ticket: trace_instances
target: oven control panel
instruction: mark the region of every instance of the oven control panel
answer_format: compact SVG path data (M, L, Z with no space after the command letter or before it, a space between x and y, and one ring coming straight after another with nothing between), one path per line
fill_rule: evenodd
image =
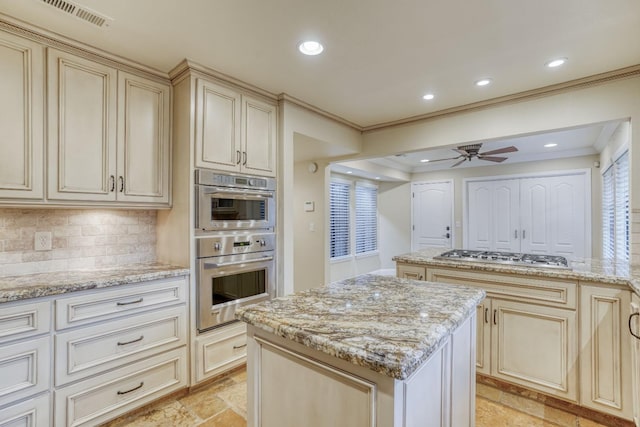
M203 236L197 239L197 258L216 256L239 254L271 250L275 249L275 233L239 233L235 234L214 236Z

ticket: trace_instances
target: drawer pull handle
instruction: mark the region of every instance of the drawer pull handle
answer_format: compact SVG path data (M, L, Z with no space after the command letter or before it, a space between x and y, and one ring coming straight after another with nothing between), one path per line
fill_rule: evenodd
M138 386L126 391L117 391L118 396L119 395L122 395L130 393L139 389L143 387L144 383L145 382L141 382Z
M239 349L243 348L247 346L246 342L245 344L241 345L235 345L234 344L233 349Z
M628 325L629 327L629 331L632 336L638 339L640 339L640 336L635 333L634 332L632 328L632 321L634 316L639 316L640 314L640 312L634 312L636 313L632 313L629 317Z
M144 300L143 299L141 296L139 299L133 301L125 302L119 302L115 303L119 306L122 306L134 304L140 303Z
M118 347L119 346L123 346L131 344L142 341L144 338L144 336L142 334L138 339L130 340L132 341L122 342L117 342Z

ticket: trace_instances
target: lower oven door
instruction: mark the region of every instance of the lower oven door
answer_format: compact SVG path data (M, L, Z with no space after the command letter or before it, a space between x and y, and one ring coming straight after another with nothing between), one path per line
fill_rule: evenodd
M236 306L251 304L266 300L274 296L275 290L275 264L273 251L203 258L197 261L198 274L197 278L198 288L198 311L197 328L201 332L234 320Z

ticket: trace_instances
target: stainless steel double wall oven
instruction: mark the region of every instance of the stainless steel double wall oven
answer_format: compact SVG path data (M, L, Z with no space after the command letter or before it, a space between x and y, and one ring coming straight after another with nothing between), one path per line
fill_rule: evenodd
M269 299L275 296L275 258L276 240L274 231L275 223L275 179L271 178L224 174L208 170L197 170L195 178L196 212L196 269L198 314L197 323L198 330L202 332L229 322L234 321L235 307Z

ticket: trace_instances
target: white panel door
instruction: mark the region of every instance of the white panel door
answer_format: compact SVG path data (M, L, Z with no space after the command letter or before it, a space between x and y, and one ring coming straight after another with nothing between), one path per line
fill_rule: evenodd
M493 206L493 193L494 183L489 181L483 181L481 182L472 182L468 183L468 200L467 207L468 211L467 238L467 243L465 249L480 250L492 250L493 230L492 212Z
M511 252L520 252L520 241L518 232L520 221L520 185L519 180L515 179L495 181L493 186L492 213L493 229L491 250Z
M561 255L570 259L583 258L587 252L586 247L586 237L590 232L590 226L587 222L589 206L587 206L585 175L567 175L563 176L532 178L521 179L521 252L531 253Z
M42 199L44 194L43 189L43 156L44 142L43 138L44 112L44 82L43 47L37 43L5 33L0 33L0 92L2 99L0 106L0 128L3 132L0 136L0 198Z
M452 209L453 184L450 180L442 182L432 182L412 183L412 190L413 228L412 234L413 250L418 250L426 248L451 248L453 240L452 224L453 220Z

